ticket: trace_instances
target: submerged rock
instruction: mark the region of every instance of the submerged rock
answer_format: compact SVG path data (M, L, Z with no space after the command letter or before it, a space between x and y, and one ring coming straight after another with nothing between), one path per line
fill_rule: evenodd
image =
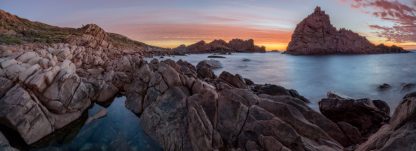
M209 56L207 57L209 58L227 58L225 56L211 55Z
M392 86L386 83L383 83L383 84L378 86L378 89L382 91L392 88L390 87Z
M108 112L106 108L101 108L98 112L93 115L89 117L88 118L85 123L86 124L88 124L94 121L104 117L107 116L107 112Z
M408 91L416 87L416 84L412 83L404 83L406 84L402 84L402 91Z

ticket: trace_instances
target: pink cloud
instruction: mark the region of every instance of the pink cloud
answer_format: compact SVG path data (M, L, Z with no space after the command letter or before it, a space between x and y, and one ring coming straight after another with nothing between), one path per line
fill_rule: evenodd
M387 27L376 25L370 25L370 28L377 30L378 36L383 37L390 41L397 42L416 42L416 0L411 1L412 4L406 4L402 2L395 0L349 0L352 3L349 3L352 8L363 10L367 10L371 11L374 16L387 21L393 22L395 25ZM339 0L345 4L348 0L344 0Z

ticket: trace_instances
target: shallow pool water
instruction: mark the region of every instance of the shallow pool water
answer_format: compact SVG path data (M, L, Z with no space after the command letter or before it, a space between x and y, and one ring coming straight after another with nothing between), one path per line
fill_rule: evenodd
M112 151L116 150L125 151L129 151L162 150L159 145L146 134L140 126L140 119L133 113L124 106L125 97L117 97L107 109L108 113L105 117L98 119L89 123L85 123L85 119L78 124L72 124L70 128L64 132L60 131L53 135L59 135L50 139L44 144L39 144L40 148L33 148L28 150L43 151L57 150L70 151ZM93 115L103 108L99 105L95 104L88 112L89 116ZM79 129L77 129L77 125L78 125Z

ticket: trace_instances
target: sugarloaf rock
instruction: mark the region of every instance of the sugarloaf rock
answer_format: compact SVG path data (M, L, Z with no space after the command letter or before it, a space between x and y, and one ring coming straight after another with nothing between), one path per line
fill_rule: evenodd
M364 54L387 53L398 53L407 52L403 48L395 46L394 45L390 47L382 44L376 46L370 42L363 36L361 36L353 31L342 28L343 29L338 30L331 24L329 15L322 11L320 7L316 7L313 13L311 14L298 24L293 34L290 42L285 53L289 54L298 55L314 55L337 54Z

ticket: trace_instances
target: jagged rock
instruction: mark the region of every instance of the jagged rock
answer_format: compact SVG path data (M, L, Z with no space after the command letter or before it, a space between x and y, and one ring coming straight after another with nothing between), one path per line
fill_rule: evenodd
M233 39L227 43L223 40L219 39L221 40L213 40L212 42L208 43L204 41L200 41L194 44L188 46L182 45L174 49L175 52L183 54L186 53L220 53L241 52L264 52L266 51L264 46L260 47L254 44L254 40L250 39L249 40Z
M416 139L416 134L414 128L415 122L414 118L416 109L416 91L405 96L402 101L396 109L389 123L380 128L377 132L370 137L368 139L365 143L359 145L356 151L368 151L372 150L385 151L395 150L406 151L410 151L414 150L414 143Z
M333 93L329 93L327 98L322 99L319 103L319 108L322 114L330 119L335 122L345 122L357 128L360 132L363 137L367 137L372 134L376 132L381 126L388 122L389 118L390 110L388 106L385 102L380 100L360 99L356 100L352 99L344 98Z
M290 42L285 53L297 55L314 55L337 54L359 54L382 53L395 53L408 52L402 48L395 46L389 47L382 45L376 46L368 41L365 37L346 29L342 29L338 30L331 25L329 16L325 12L320 9L320 7L316 7L314 12L298 24L293 34Z
M343 148L338 142L347 142L348 138L335 123L308 107L305 102L290 95L272 96L264 94L259 96L246 87L241 89L230 83L228 89L218 89L217 85L225 82L219 77L206 82L191 76L183 75L182 70L173 62L168 60L160 62L154 61L150 64L144 63L136 69L147 72L139 72L141 76L150 78L141 78L136 75L132 82L127 88L127 99L126 106L140 116L142 126L147 133L161 144L165 150L215 150L219 149L232 150L256 149L261 150L272 150L276 147L285 150L342 150ZM179 75L179 81L169 85L166 78L160 71L169 71L169 75ZM229 74L233 77L242 82L243 78Z

